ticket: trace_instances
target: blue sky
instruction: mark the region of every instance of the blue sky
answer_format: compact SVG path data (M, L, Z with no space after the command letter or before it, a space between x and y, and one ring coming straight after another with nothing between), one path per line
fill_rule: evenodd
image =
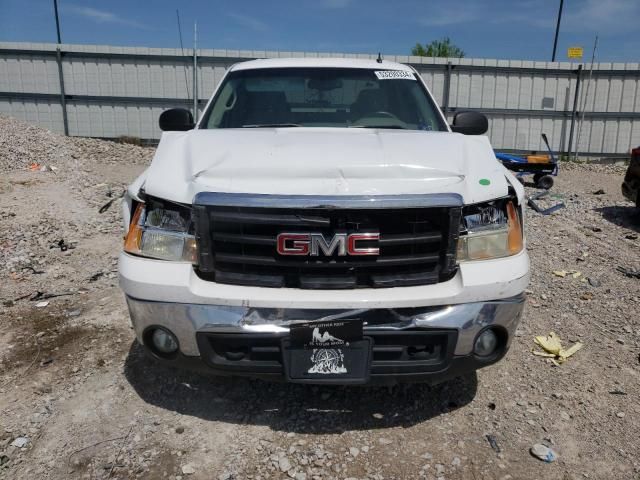
M250 0L141 0L59 0L63 42L136 46L174 47L179 46L175 10L180 9L185 47L192 44L193 21L198 21L199 47L208 48L333 52L408 54L413 44L448 36L465 51L467 57L541 60L550 60L557 11L559 0ZM600 35L596 61L640 61L640 0L565 0L557 60L566 60L567 46L583 46L589 61L595 34ZM55 42L55 26L53 18L53 0L0 0L0 41Z

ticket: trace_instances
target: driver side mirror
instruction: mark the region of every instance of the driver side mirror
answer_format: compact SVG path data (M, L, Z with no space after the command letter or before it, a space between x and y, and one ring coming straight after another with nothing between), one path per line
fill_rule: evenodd
M193 119L193 117L190 111L182 108L174 108L162 112L159 118L159 126L162 131L187 131L193 129L195 125Z
M467 135L481 135L487 132L488 128L488 121L485 115L472 111L464 111L455 114L451 128L453 132L461 133Z

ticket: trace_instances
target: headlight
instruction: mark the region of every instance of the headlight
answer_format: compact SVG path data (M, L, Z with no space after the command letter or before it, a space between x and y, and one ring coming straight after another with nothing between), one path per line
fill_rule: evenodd
M195 264L197 263L197 248L195 238L192 231L191 212L189 208L181 205L171 204L150 199L146 204L142 203L138 204L134 213L129 230L125 239L124 250L129 253L141 256L165 260L189 262Z
M499 258L518 254L523 248L523 238L521 225L517 210L513 201L507 200L478 205L473 205L465 208L463 216L463 223L458 244L458 260L463 261Z

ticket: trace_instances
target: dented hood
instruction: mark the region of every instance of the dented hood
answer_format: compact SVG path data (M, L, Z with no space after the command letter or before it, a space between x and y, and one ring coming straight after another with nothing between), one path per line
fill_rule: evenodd
M317 195L367 195L453 193L461 195L465 203L475 203L507 195L508 184L504 169L496 159L487 138L483 136L464 136L457 133L390 130L330 128L266 128L262 129L222 129L164 133L151 166L136 183L142 185L147 194L181 203L191 203L196 193L205 192Z

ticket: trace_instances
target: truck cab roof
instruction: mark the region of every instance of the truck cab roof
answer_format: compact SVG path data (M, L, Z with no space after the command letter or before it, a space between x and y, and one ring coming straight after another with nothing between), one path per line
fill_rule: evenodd
M378 62L373 59L340 58L322 57L309 57L305 58L283 58L261 59L237 63L231 67L230 71L236 71L256 69L281 68L303 68L307 67L324 68L349 68L379 70L397 70L411 72L415 72L411 67L400 63L386 61Z

